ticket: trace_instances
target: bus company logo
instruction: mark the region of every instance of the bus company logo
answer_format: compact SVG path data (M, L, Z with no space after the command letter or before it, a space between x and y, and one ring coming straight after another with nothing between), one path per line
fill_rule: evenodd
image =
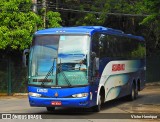
M125 64L112 64L112 71L124 71L125 69Z
M57 97L58 97L58 93L56 92L54 96Z
M46 93L48 92L48 89L37 89L37 92L41 92Z

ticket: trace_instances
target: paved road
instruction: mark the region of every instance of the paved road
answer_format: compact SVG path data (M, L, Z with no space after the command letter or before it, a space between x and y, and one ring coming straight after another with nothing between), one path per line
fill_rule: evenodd
M118 114L128 115L125 113L135 113L132 115L137 115L137 113L152 113L150 114L159 113L160 116L160 86L146 86L146 88L142 91L139 94L139 96L137 100L130 102L125 99L124 98L108 102L104 105L100 113L91 113L91 110L77 109L64 108L60 108L56 109L56 111L52 113L47 112L45 108L31 107L29 105L28 100L26 96L4 97L0 97L0 113L30 113L46 115L50 118L58 118L57 122L58 121L60 121L59 118L63 118L63 121L68 121L64 118L75 120L73 119L83 119L84 122L86 121L86 122L90 121L99 122L99 119L102 117L109 116L112 118L112 116L116 117L122 116ZM142 119L140 120L137 121L147 121ZM125 122L124 121L122 118L121 120L117 120ZM105 119L103 119L100 121L105 121ZM100 118L98 119L93 119L95 118ZM82 122L82 120L78 120L80 121ZM113 113L113 116L112 114L109 113ZM154 121L159 121L157 120L156 120Z

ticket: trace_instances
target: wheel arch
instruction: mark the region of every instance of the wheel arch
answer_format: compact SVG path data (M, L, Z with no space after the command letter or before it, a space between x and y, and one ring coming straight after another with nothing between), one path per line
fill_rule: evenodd
M101 95L102 99L102 103L106 102L105 101L105 88L102 84L102 86L100 86L98 91L97 94L97 100L96 104L98 105L98 99L99 93Z

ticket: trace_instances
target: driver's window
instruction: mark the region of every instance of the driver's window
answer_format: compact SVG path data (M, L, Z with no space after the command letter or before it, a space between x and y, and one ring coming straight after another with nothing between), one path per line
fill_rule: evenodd
M98 72L99 66L99 55L100 51L99 53L100 49L100 45L99 41L101 34L97 33L95 33L92 38L92 44L91 59L91 73L94 78Z

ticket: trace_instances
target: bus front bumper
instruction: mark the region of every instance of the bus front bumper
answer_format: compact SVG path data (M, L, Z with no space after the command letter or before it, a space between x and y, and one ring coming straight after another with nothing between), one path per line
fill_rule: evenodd
M90 107L90 102L89 97L79 98L47 98L37 97L33 97L29 96L29 100L30 106L41 107L83 107L87 108ZM56 105L54 104L53 106L53 103L57 103L56 102L61 104Z

